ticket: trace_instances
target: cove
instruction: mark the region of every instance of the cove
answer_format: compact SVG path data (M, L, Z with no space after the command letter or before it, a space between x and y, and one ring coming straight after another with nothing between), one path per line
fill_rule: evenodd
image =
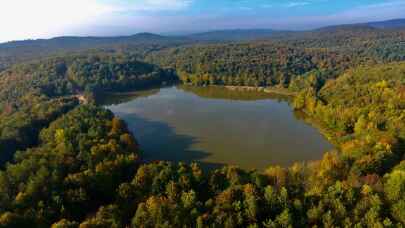
M263 170L270 165L288 166L296 162L303 162L321 159L322 154L333 147L317 130L304 121L301 113L294 112L286 97L278 96L257 92L246 92L230 91L223 88L213 87L202 87L175 86L127 94L105 96L105 107L124 120L138 141L143 152L143 158L148 161L163 160L189 163L195 161L200 163L202 167L207 169L216 168L225 165L235 165L242 168Z

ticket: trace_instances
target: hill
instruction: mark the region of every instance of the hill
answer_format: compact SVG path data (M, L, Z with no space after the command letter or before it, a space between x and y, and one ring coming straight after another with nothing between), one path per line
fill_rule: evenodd
M290 31L284 30L262 29L239 29L219 30L193 34L186 36L192 39L200 41L247 41L269 39L275 39L291 37L302 37L300 36L309 32L321 32L325 33L332 32L340 32L344 31L351 32L349 31L367 32L374 31L380 29L392 29L405 28L405 19L394 19L392 20L382 21L363 23L347 24L328 26L322 27L314 30L306 31Z
M82 105L62 115L39 132L39 144L15 155L15 161L0 171L0 227L335 227L403 227L405 204L405 164L403 160L404 118L404 95L403 82L405 66L403 62L366 67L358 67L343 74L336 80L329 81L317 94L303 91L294 104L324 122L332 131L340 134L341 153L329 152L319 161L306 164L295 164L290 167L271 166L263 172L243 170L235 167L226 167L206 173L195 163L190 165L162 162L143 163L141 150L125 123L103 108L90 105Z
M0 43L0 71L16 63L65 53L98 50L96 51L126 53L136 53L139 58L143 58L147 54L151 52L167 48L191 44L212 42L235 42L259 40L271 40L282 41L306 39L308 38L316 40L320 43L319 39L329 39L333 38L342 40L355 38L358 36L363 36L367 33L373 36L379 36L387 30L400 30L405 28L405 18L385 21L345 25L329 26L309 31L282 31L270 29L240 29L211 31L182 36L165 36L148 33L141 33L129 36L105 37L79 37L69 36L46 39L15 41L4 43ZM388 34L391 36L396 34Z
M368 25L375 28L386 29L405 28L405 19L395 19L391 20L376 22L370 22L366 24Z
M252 40L268 38L272 37L277 31L270 29L235 29L231 30L223 30L211 31L202 33L198 33L187 36L195 40L206 41L231 41Z
M185 38L163 36L155 34L149 33L139 33L134 35L128 36L106 37L81 37L69 36L57 37L50 39L25 40L21 41L13 41L0 44L0 50L4 50L16 48L21 48L29 46L34 47L39 47L43 48L48 47L68 48L95 47L107 45L118 44L145 44L168 43L175 43L181 41L185 41Z
M16 150L20 150L38 144L39 130L47 126L55 119L78 105L77 95L81 95L86 98L84 103L90 101L100 93L106 91L123 91L131 89L136 89L159 85L163 82L169 82L176 79L172 73L161 69L153 65L138 61L133 58L125 56L109 55L85 54L81 55L69 55L44 59L22 64L17 64L0 73L0 168L13 157Z
M5 68L15 63L58 54L62 54L71 52L86 51L93 49L103 50L109 52L126 52L129 50L135 50L141 54L150 51L170 46L174 46L182 44L186 44L192 42L189 38L181 37L170 37L147 33L140 33L132 36L106 37L59 37L48 39L29 40L8 42L0 44L0 71Z
M0 74L0 163L11 162L0 169L0 227L368 227L402 227L405 222L405 163L404 159L405 125L405 47L403 43L405 31L354 26L348 28L344 26L303 33L290 38L272 38L266 41L240 42L175 46L195 42L185 38L169 38L151 34L139 34L134 37L108 38L85 38L65 37L33 42L29 44L11 43L9 49L24 54L26 50L38 50L41 55L31 52L29 58L62 51L93 47L120 53L98 54L86 52L45 58L28 63L15 64ZM163 81L176 80L176 75L167 67L177 70L182 80L199 85L215 84L285 87L298 93L293 102L294 108L306 113L336 145L337 151L325 153L323 159L307 164L296 164L290 167L271 166L263 172L227 167L206 173L195 164L156 162L148 163L142 160L142 150L124 122L102 107L80 103L75 95L80 94L90 99L92 94L105 90L112 92L158 84ZM11 56L11 62L22 60L20 55ZM138 61L143 55L148 62ZM230 155L235 152L229 146Z
M393 20L380 21L363 23L345 24L328 26L313 30L316 31L330 32L339 31L345 31L343 30L350 31L348 30L355 31L374 31L382 29L401 29L405 28L405 19L391 19Z

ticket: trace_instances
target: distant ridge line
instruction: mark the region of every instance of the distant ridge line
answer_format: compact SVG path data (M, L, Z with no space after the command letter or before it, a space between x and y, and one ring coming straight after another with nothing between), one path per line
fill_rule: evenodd
M262 38L270 37L275 34L290 32L298 33L302 32L306 32L328 30L336 28L347 28L382 29L390 29L405 28L405 18L399 18L397 19L393 19L381 21L375 21L362 23L342 24L325 26L314 29L306 30L277 30L270 28L265 28L243 29L238 28L232 29L221 29L202 32L186 33L183 35L163 35L156 33L142 32L131 35L113 36L62 36L45 39L32 39L9 41L0 43L0 48L9 45L25 43L66 40L91 40L98 40L121 39L123 40L128 39L139 39L143 38L154 39L180 39L184 40L188 39L213 40L222 40L227 39L231 40L248 39L254 38L258 36Z

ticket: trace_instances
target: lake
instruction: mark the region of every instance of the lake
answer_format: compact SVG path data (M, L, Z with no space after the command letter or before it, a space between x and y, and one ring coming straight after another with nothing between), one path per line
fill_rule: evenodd
M244 92L232 91L217 87L202 87L174 86L134 93L108 96L106 100L106 107L127 122L128 126L140 144L144 159L149 161L158 160L164 160L176 162L182 161L187 162L198 161L205 169L216 168L225 164L238 166L242 168L263 170L270 165L278 165L287 166L293 163L320 159L325 151L334 148L314 127L303 121L302 114L294 112L286 97L278 96L257 92Z

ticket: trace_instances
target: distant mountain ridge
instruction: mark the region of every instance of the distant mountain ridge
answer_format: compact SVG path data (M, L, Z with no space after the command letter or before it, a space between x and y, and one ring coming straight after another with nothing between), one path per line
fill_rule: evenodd
M403 19L395 19L383 21L375 22L371 22L365 24L367 25L375 28L386 29L401 28L405 28L405 18Z
M157 34L147 33L139 33L134 35L128 36L104 37L86 36L88 37L70 36L65 36L57 37L49 39L25 40L19 41L13 41L0 44L0 49L5 48L16 47L24 45L36 45L40 46L44 44L47 45L57 45L62 43L67 46L72 45L79 46L85 44L91 44L92 46L103 45L115 44L124 42L133 44L142 43L170 42L184 42L188 38L182 37L162 36Z
M363 31L367 30L369 31L381 29L400 29L405 28L405 19L393 19L391 20L384 21L370 22L364 23L346 24L327 26L316 29L313 31L322 31L343 30L350 30L348 29L355 30L363 30Z
M265 28L261 29L229 29L209 31L176 36L170 35L166 36L152 33L142 33L126 36L96 37L98 36L64 36L48 39L44 39L12 41L3 43L0 43L0 49L8 47L15 47L21 45L41 45L42 43L53 44L60 42L64 42L77 45L84 44L88 42L95 44L108 44L114 42L142 42L146 43L165 42L172 42L179 41L183 42L192 40L196 41L237 40L247 40L268 38L280 33L293 32L288 30L276 30L269 28ZM361 28L364 29L370 29L374 28L378 29L401 28L405 28L405 18L395 19L383 21L360 23L336 25L327 26L312 30L306 30L300 32L330 30L335 28L344 29L350 28L357 29ZM294 33L301 33L298 31L294 31Z
M140 33L130 36L106 37L79 37L71 36L57 37L50 39L27 40L19 41L14 41L0 44L0 71L17 62L26 61L47 56L69 52L85 51L95 49L103 49L116 51L120 50L124 52L128 50L140 50L144 51L153 50L166 47L186 44L192 42L190 38L182 37L173 37L165 36L149 33Z
M311 36L324 35L332 35L337 32L339 33L348 31L350 33L374 32L383 29L405 29L405 19L394 19L385 21L342 25L329 26L313 30L303 31L288 31L268 29L236 29L211 31L179 36L166 36L150 33L140 33L128 36L104 37L97 37L89 36L85 37L69 36L56 37L51 39L45 39L14 41L4 43L0 43L0 71L10 66L15 63L67 52L85 51L95 49L103 49L123 52L140 50L141 55L147 52L174 46L199 43L224 42L235 42L256 40L293 38L300 39L307 35Z
M272 37L276 31L277 30L269 29L233 29L229 30L220 30L198 33L192 34L187 37L189 37L193 39L207 41L224 40L232 41L245 40L253 40L259 38L263 38Z

